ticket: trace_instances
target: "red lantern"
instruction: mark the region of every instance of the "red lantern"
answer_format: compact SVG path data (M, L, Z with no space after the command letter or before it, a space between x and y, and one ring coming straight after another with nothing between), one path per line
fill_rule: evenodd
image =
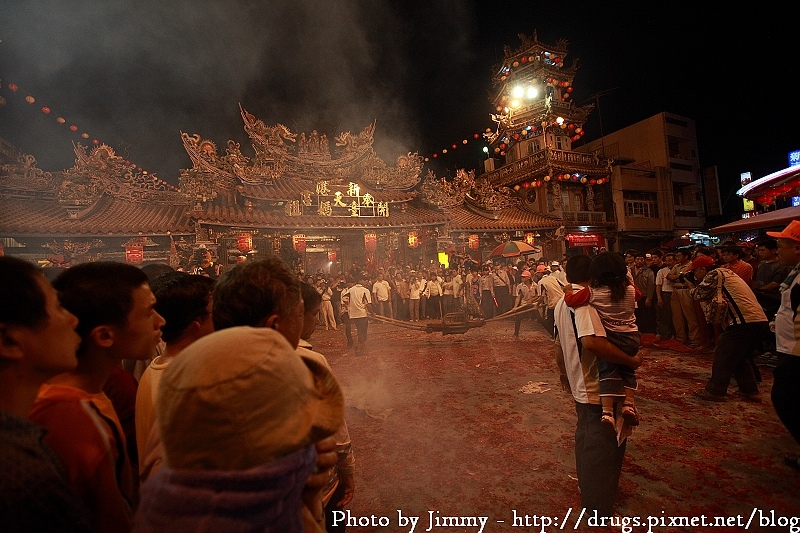
M369 252L374 252L377 248L377 235L374 233L366 233L364 236L365 250Z
M419 245L419 239L418 232L416 231L410 231L408 234L408 240L407 240L409 248L417 248Z
M97 139L93 139L92 142L95 145L99 145L99 140Z
M42 111L44 114L48 114L52 111L51 110L49 107L45 106L43 108L42 106Z
M534 238L535 234L529 232L524 234L524 242L529 245L532 246L534 245Z
M476 132L473 136L474 139L479 139L479 134L477 133Z
M73 132L78 130L78 127L76 125L72 125L68 128Z
M328 251L327 253L328 257L328 261L332 263L336 261L337 255L336 251Z
M136 264L142 263L143 259L143 247L141 243L137 243L133 244L129 244L125 246L126 254L126 262Z
M523 188L528 188L530 185L530 183L528 182L524 182L522 185Z
M480 244L480 239L478 235L476 234L470 234L468 240L470 250L471 249L476 250L479 248Z
M35 98L29 95L25 97L25 101L30 104L32 104L35 102Z
M248 233L243 233L245 234L240 234L237 238L237 248L241 251L247 253L252 249L252 234Z
M306 240L304 234L297 234L292 236L294 247L296 251L301 253L306 251Z
M8 86L9 90L13 91L11 92L15 92L20 88L14 83L10 83Z

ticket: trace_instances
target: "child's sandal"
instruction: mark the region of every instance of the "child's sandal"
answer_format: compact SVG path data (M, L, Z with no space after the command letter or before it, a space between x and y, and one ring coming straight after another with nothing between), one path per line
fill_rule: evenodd
M622 413L623 418L624 422L631 426L639 426L639 421L638 414L634 405L632 404L623 404Z
M615 420L613 412L607 411L603 411L601 418L601 423L604 425L609 425L612 429L615 428Z

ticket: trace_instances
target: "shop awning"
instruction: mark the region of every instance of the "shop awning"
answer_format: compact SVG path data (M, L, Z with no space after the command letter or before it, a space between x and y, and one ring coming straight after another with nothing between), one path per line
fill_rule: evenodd
M781 228L785 226L793 220L800 220L800 206L794 206L773 211L747 218L742 219L709 229L713 234L730 233L759 229L776 228Z

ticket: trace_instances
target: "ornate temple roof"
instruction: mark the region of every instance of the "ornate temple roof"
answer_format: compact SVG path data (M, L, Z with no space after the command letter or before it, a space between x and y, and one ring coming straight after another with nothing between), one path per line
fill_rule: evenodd
M463 206L450 208L448 213L451 219L448 226L451 231L488 231L521 230L545 228L555 228L564 224L561 219L546 216L539 213L534 213L518 206L505 209L495 213L495 218L488 218L484 215L478 214Z
M19 152L4 141L0 147L0 227L6 235L34 237L45 236L133 236L141 234L192 233L188 214L190 206L188 199L175 188L153 175L134 172L135 166L125 161L106 145L101 145L89 151L81 145L75 145L76 163L72 168L59 172L46 172L37 168L35 158Z
M192 234L188 205L158 205L145 202L132 202L106 195L97 201L89 213L80 218L71 218L67 208L54 201L33 201L22 199L0 199L0 226L5 234L32 237L71 236L125 236L165 234L169 231L173 234Z

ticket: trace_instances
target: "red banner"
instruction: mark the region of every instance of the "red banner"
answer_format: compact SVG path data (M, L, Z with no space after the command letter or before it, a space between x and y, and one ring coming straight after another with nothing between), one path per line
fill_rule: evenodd
M585 234L581 233L579 234L567 234L565 237L571 247L600 247L605 245L604 238L595 234Z

